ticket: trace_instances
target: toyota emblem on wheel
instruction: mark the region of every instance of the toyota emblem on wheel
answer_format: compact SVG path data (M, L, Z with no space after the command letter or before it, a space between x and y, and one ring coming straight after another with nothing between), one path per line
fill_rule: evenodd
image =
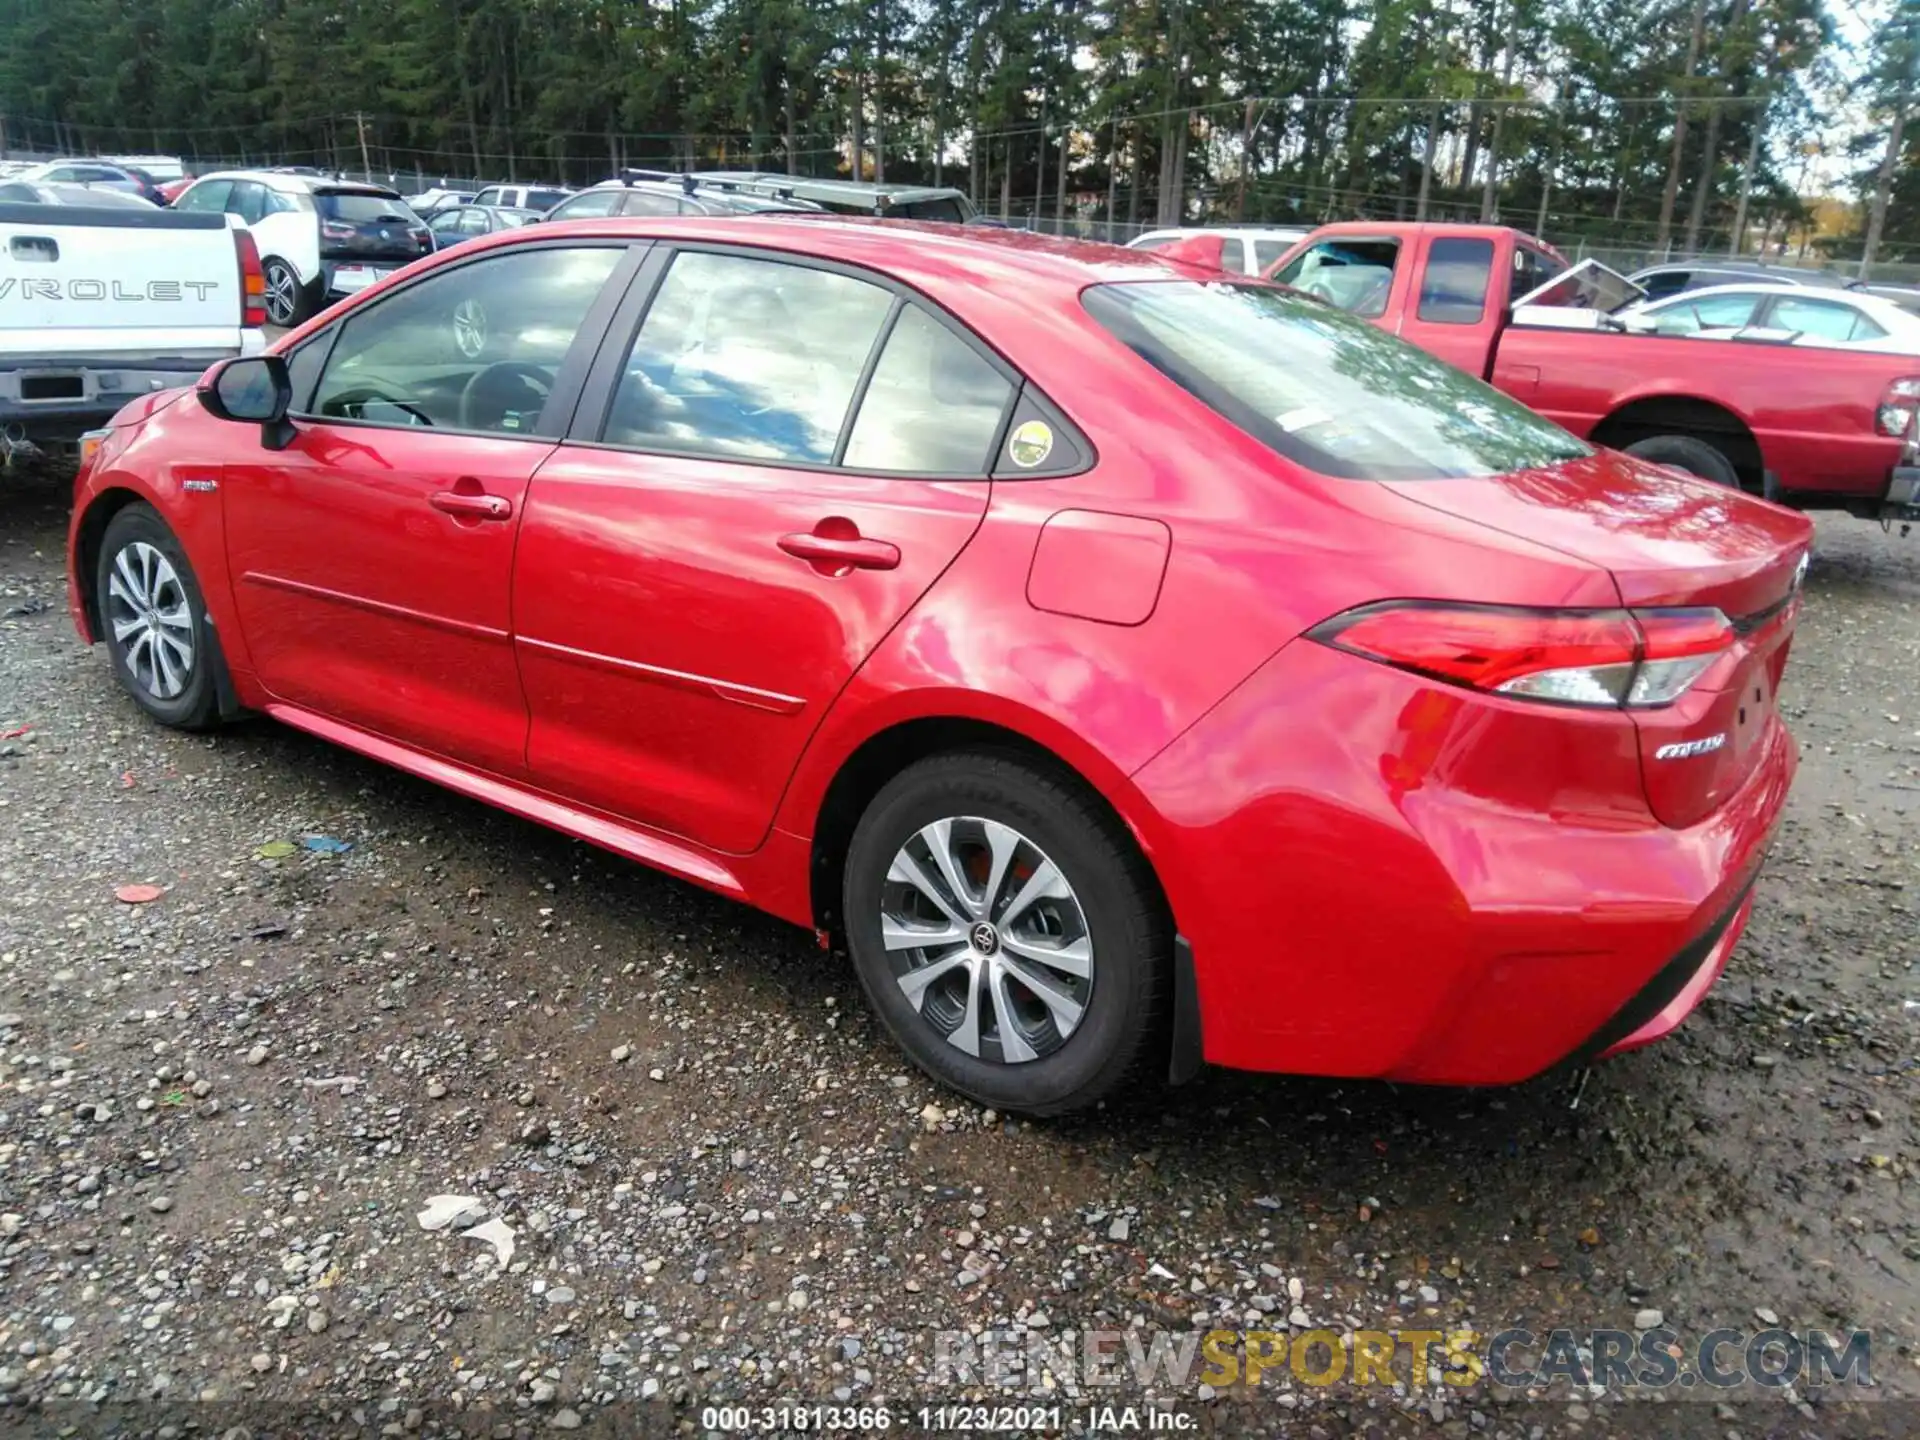
M996 930L990 923L980 922L972 928L970 939L974 949L984 955L990 955L998 949L999 941Z

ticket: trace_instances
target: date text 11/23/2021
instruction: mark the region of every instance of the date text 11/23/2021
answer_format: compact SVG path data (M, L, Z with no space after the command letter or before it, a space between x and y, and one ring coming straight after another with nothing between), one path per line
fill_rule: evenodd
M1076 1420L1084 1434L1179 1433L1196 1429L1197 1417L1179 1409L1126 1405L1090 1405L1081 1409L1059 1406L966 1404L960 1403L893 1408L886 1405L825 1405L811 1404L706 1406L701 1413L701 1428L712 1433L800 1433L809 1432L873 1435L897 1429L910 1433L1013 1434L1057 1433Z

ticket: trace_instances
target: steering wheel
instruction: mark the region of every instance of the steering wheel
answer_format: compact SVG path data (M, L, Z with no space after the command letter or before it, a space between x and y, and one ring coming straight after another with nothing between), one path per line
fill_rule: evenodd
M1323 280L1316 279L1307 282L1302 288L1304 293L1329 304L1336 304L1335 297L1331 286Z
M552 391L553 375L547 368L527 362L501 360L474 372L461 390L458 405L459 427L467 430L496 429L509 409L533 410L544 404ZM515 404L524 398L538 401L533 405Z

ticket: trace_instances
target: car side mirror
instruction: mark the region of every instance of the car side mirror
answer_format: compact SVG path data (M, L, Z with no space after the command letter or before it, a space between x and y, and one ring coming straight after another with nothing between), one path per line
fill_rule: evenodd
M284 359L277 355L234 358L216 367L201 381L198 392L202 403L216 418L232 422L260 424L263 444L268 449L281 450L293 439L294 430L287 418L292 396L289 373Z

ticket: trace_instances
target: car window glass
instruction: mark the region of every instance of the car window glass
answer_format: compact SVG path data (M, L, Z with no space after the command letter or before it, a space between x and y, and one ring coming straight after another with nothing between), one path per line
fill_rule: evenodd
M612 215L621 197L620 192L613 190L589 192L573 197L554 210L549 218L556 221Z
M953 223L964 223L966 216L957 200L949 198L936 198L913 201L890 206L886 213L891 216L918 220Z
M1655 320L1657 333L1671 335L1693 334L1703 330L1738 329L1751 323L1756 303L1755 296L1738 294L1694 296L1684 293L1651 312Z
M1097 284L1082 295L1087 312L1155 370L1280 455L1323 474L1366 481L1484 476L1534 469L1592 453L1581 441L1493 388L1363 321L1271 286L1223 281Z
M476 207L463 209L459 213L459 233L470 236L478 236L490 233L489 218L485 210Z
M1803 299L1797 296L1776 298L1768 322L1769 328L1795 331L1804 336L1831 341L1843 341L1871 336L1856 336L1854 331L1860 313L1849 306L1826 301Z
M427 221L429 229L438 234L454 233L462 223L467 212L462 209L441 209L431 214Z
M544 248L518 250L450 268L374 302L347 319L315 391L313 415L391 425L526 434L534 427L581 322L622 253L611 247Z
M1689 276L1686 271L1665 271L1642 277L1637 281L1649 299L1659 299L1678 294L1687 287Z
M1398 242L1392 240L1332 239L1313 246L1291 261L1276 278L1351 313L1365 317L1377 317L1385 312L1399 250Z
M843 461L850 467L927 474L981 474L986 469L1001 417L1014 388L980 353L918 307L910 306L901 311L862 398Z
M483 206L498 205L504 203L501 197L501 191L499 187L490 187L481 191L474 199L474 203Z
M681 213L679 199L676 195L649 191L633 190L625 194L621 213L626 215L647 216L677 215Z
M210 180L195 185L180 197L173 208L191 211L215 212L223 210L233 182L225 180Z
M872 345L891 308L892 296L882 288L841 274L739 256L694 252L676 256L640 328L612 406L605 437L609 442L753 459L829 463Z
M1529 245L1522 243L1516 245L1513 256L1514 266L1514 281L1506 299L1506 303L1535 291L1565 271L1566 266L1551 256Z
M302 208L298 200L294 195L262 187L263 199L263 214L286 213L295 213Z
M1245 271L1245 253L1243 243L1238 237L1222 237L1220 268L1231 273L1240 273Z
M38 203L40 198L29 185L21 183L0 184L0 201L27 203Z
M226 212L240 217L244 223L251 225L259 222L265 214L265 191L263 186L254 182L235 182L225 205Z
M1476 324L1483 318L1492 271L1494 249L1492 239L1445 237L1432 240L1417 302L1417 318L1422 321L1452 324Z
M1181 237L1176 234L1150 235L1140 237L1131 244L1130 248L1142 250L1157 250L1173 244Z
M518 203L521 207L546 210L568 198L565 190L533 188L526 191L525 196Z
M1255 268L1258 273L1264 273L1274 265L1291 247L1293 242L1281 240L1255 240L1254 245Z

